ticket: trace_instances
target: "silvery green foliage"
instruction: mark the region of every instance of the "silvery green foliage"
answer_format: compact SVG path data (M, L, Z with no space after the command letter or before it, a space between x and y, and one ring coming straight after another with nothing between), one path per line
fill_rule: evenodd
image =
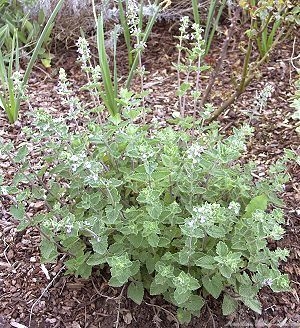
M224 138L219 134L217 124L197 128L197 136L192 138L189 131L182 128L177 131L170 127L158 129L135 123L135 117L139 115L140 105L131 93L134 108L126 108L122 121L117 124L107 122L100 125L89 120L81 126L74 126L71 119L62 117L54 118L44 110L35 111L32 127L23 130L35 150L39 149L41 156L33 171L29 162L31 150L25 143L16 151L11 144L1 142L1 156L8 156L18 170L10 185L4 185L2 180L1 197L11 196L15 201L9 212L20 222L18 230L37 225L50 239L42 237L41 254L44 261L56 261L61 250L56 247L58 243L69 255L66 265L69 272L86 278L90 276L93 267L108 265L111 273L110 286L121 286L130 281L127 295L139 303L143 298L144 288L148 289L151 295L161 295L178 307L178 318L183 322L189 319L191 315L198 315L205 302L204 296L208 293L216 298L223 297L223 311L225 315L235 310L239 300L257 312L262 311L257 295L261 288L267 286L276 292L289 289L288 277L277 269L279 261L287 259L288 251L280 248L271 251L267 246L269 240L282 239L284 218L282 210L273 207L266 211L270 204L281 204L276 194L282 190L282 184L287 181L284 164L291 156L290 152L270 168L268 176L255 183L252 174L255 169L254 163L242 164L238 160L245 151L246 142L253 130L246 125L234 130L231 136ZM36 213L29 222L25 216L26 206L38 200L45 202L45 209ZM125 104L128 92L122 92ZM66 91L61 85L61 92Z
M298 121L296 129L296 130L300 135L300 128L299 124L300 118L300 78L298 78L298 79L295 83L296 90L292 98L291 107L293 107L295 111L294 112L292 115L292 117L293 119Z

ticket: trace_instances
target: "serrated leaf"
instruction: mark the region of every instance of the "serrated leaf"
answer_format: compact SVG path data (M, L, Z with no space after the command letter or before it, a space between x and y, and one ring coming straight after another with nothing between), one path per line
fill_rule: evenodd
M246 298L255 296L257 292L256 288L251 285L253 284L243 285L243 284L239 287L238 292L241 297L242 297Z
M268 198L266 195L262 194L253 198L246 207L244 217L249 218L251 217L253 213L257 210L260 210L265 211L267 207L268 203Z
M178 306L188 301L189 297L191 296L191 292L190 290L186 291L183 292L182 289L178 288L176 288L176 290L174 292L174 298Z
M201 296L197 295L191 295L188 301L184 305L185 308L193 313L195 313L199 312L204 305L205 303L204 299Z
M91 266L94 266L106 263L106 257L104 255L100 254L92 254L87 261L87 264Z
M178 308L177 313L177 317L180 323L183 324L189 323L191 320L191 312L186 310L182 308Z
M150 286L150 295L159 295L165 292L168 288L169 287L168 284L158 284L154 281L153 280Z
M214 238L220 238L218 239L225 237L226 233L225 229L222 227L218 227L220 226L212 225L214 226L207 227L205 230L209 236L213 237Z
M159 220L158 219L160 216L162 212L162 207L160 203L154 203L156 204L152 204L148 206L146 206L146 209L151 218L155 220Z
M40 247L41 257L41 261L46 263L55 262L58 255L57 247L54 242L51 241L43 237L42 236Z
M219 265L219 270L222 275L223 277L224 275L224 277L229 279L233 273L234 271L227 266L225 265L221 265L220 267Z
M45 190L44 189L40 187L35 186L33 187L32 188L32 196L37 199L44 199L45 194Z
M209 293L216 299L219 297L223 289L222 277L218 274L219 275L214 275L211 279L207 276L204 276L202 279L203 286L207 291Z
M222 311L223 315L229 315L236 311L236 310L238 306L238 302L230 296L228 294L224 294L222 306Z
M216 262L213 256L207 255L205 256L204 256L195 261L195 263L196 265L206 269L214 269L216 266Z
M23 161L29 153L29 151L27 147L27 146L23 145L25 146L20 147L20 148L14 158L14 161L17 163L19 163Z
M136 248L138 248L143 244L144 240L144 239L141 234L137 234L137 235L132 234L132 235L127 236L128 239L131 244Z
M131 299L136 303L140 305L143 299L144 293L144 287L142 282L138 281L136 282L131 282L128 287L127 292L127 296Z
M94 252L95 252L102 255L106 253L107 252L108 244L108 237L104 235L97 237L92 237L90 240L90 244L91 242Z
M106 218L104 218L105 222L108 224L115 224L118 220L120 217L120 212L122 208L122 205L120 204L116 204L116 206L114 207L110 205L109 205L105 208Z
M75 273L76 275L80 276L84 279L88 279L91 275L92 271L92 266L88 265L85 261L85 263L80 264L77 269Z
M159 260L159 256L148 256L146 259L146 267L148 271L149 275L150 274L153 272L154 272L156 262Z
M159 236L155 234L152 234L148 236L147 239L148 242L150 246L156 248L158 246L159 242Z
M114 287L119 287L123 286L126 281L121 280L123 281L121 281L117 278L119 277L111 277L108 283L109 283L109 286Z
M23 205L19 204L18 206L12 205L10 208L10 213L15 219L19 221L23 221L24 220L26 215L25 213L25 209Z
M227 245L223 242L221 241L217 244L216 249L216 253L221 257L226 257L228 253L228 250L229 252Z
M242 298L242 300L244 304L255 312L260 314L262 313L262 309L261 304L257 298Z

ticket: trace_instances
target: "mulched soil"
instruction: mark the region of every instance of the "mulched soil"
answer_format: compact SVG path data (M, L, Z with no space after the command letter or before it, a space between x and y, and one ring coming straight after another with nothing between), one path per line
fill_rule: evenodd
M92 277L87 280L64 275L63 259L57 263L44 265L40 263L39 247L40 237L38 231L32 227L19 233L16 229L17 224L8 213L9 203L3 197L0 208L0 328L17 327L39 327L64 328L125 327L164 328L179 327L174 315L176 309L159 297L146 296L144 302L139 306L126 298L126 288L110 288L107 283L109 273L95 270ZM220 117L223 134L229 134L233 126L238 126L245 121L249 121L249 113L253 107L253 96L262 89L266 83L272 83L276 90L267 107L252 117L250 122L255 129L255 133L249 144L247 159L257 160L257 176L263 176L266 167L283 154L284 147L300 152L299 136L295 131L295 123L290 117L292 113L288 100L292 93L293 70L289 61L292 51L292 41L286 41L271 57L269 63L262 68L259 81L252 82L246 91L231 108ZM220 302L209 298L199 318L194 318L187 327L194 328L199 327L300 327L300 267L299 263L300 253L299 235L300 231L300 173L298 164L290 164L289 169L291 179L282 195L285 202L286 224L286 234L282 240L270 243L270 247L287 247L291 252L287 263L282 263L281 270L289 274L291 281L291 292L274 294L267 288L262 290L259 297L263 305L263 315L258 315L243 306L233 315L226 317L221 316ZM156 26L148 43L148 47L144 59L146 69L150 72L145 81L145 89L152 91L147 103L153 110L146 119L152 120L155 116L163 126L177 108L174 92L177 84L176 73L171 63L176 61L176 50L173 35L176 35L176 28L161 23ZM70 79L77 88L83 83L84 79L76 62L77 53L71 49L66 53L56 56L57 63L49 70L36 67L30 82L29 94L32 107L44 107L51 110L54 115L61 115L64 111L56 91L58 68L64 67ZM243 33L238 33L231 47L211 100L218 105L224 97L224 93L230 92L230 73L240 67L242 58L238 46ZM0 113L0 136L6 140L11 140L17 145L23 141L21 127L30 124L31 118L27 116L25 105L21 112L21 119L13 126L8 124L3 113ZM0 168L8 180L15 172L8 162L0 157ZM215 65L221 44L217 39L207 60L210 64ZM120 67L120 72L126 72L125 60ZM119 52L120 58L126 58L125 53ZM29 211L40 204L33 204ZM300 53L297 48L295 54Z

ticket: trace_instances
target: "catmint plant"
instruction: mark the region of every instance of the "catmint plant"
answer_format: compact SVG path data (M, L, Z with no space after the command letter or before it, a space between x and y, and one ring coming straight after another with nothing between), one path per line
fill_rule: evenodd
M205 42L202 36L203 30L197 23L190 24L190 20L187 16L181 17L180 35L177 37L179 41L177 45L178 53L178 59L176 64L178 85L179 109L182 117L184 117L187 104L187 96L189 92L192 97L194 105L194 121L198 110L198 101L201 95L201 73L210 67L206 65L203 65L202 60L205 53ZM195 87L191 80L191 73L196 72ZM182 82L181 75L183 74L186 76ZM189 46L185 46L185 42L189 42Z
M283 163L294 157L291 152L270 168L269 174L257 182L251 177L256 165L240 163L239 159L245 152L246 141L251 135L252 129L246 125L234 130L230 137L220 137L216 123L203 127L196 125L197 133L192 137L189 130L167 127L156 130L150 125L143 125L136 123L142 112L138 110L141 99L123 88L121 94L125 117L116 124L110 121L103 122L83 121L80 130L73 128L69 117L54 118L43 109L34 113L33 125L23 130L33 148L24 145L17 150L10 144L1 143L1 156L7 156L15 169L15 175L9 184L1 183L0 196L15 201L11 205L10 212L20 223L18 229L22 230L29 226L37 226L42 233L41 250L42 261L55 261L61 251L67 254L67 273L88 278L94 266L108 266L111 276L109 284L116 287L129 283L127 295L139 304L142 300L146 288L151 295L161 295L178 307L178 318L184 323L194 315L198 315L205 302L205 295L209 294L216 298L222 297L224 315L234 311L240 301L257 312L262 312L257 295L260 289L267 286L275 292L289 289L288 277L278 270L279 261L286 260L289 251L278 248L271 251L267 246L268 240L282 239L284 218L282 210L275 206L281 202L276 194L282 190L282 184L288 180ZM46 209L38 212L28 219L26 212L27 205L37 200L43 201ZM34 169L29 163L31 149L40 149L41 156ZM135 115L131 116L130 99L136 99Z

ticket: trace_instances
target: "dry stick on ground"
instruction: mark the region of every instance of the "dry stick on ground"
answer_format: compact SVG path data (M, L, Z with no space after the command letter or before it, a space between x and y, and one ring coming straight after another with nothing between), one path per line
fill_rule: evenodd
M174 314L161 306L154 304L147 303L146 301L142 301L147 305L150 306L155 307L165 312L171 316L174 320L175 322L176 328L179 328L180 326L179 322L178 321L178 320Z
M121 301L123 293L124 290L126 285L125 284L122 288L122 289L119 295L116 299L118 303L117 316L115 323L115 328L118 328L119 326L120 315Z
M68 252L61 246L55 241L53 240L47 235L36 225L34 227L37 229L40 234L41 235L49 241L54 243L57 247L59 249L65 254L70 256L74 257L74 255ZM16 206L18 206L18 202L12 197L9 195L4 196L6 197ZM25 216L28 222L30 223L34 220L26 213L25 212Z
M209 78L209 81L199 105L199 109L202 110L203 106L205 103L209 95L214 84L215 80L218 75L223 64L225 58L227 54L229 44L231 39L239 16L241 11L241 7L238 7L234 14L233 18L228 30L227 31L227 35L225 40L222 46L220 55L216 66Z
M274 49L277 45L287 38L292 31L293 27L291 25L287 32L283 27L280 32L277 36L268 52L259 60L253 63L249 64L249 71L244 62L242 81L236 90L220 107L215 110L211 116L207 121L209 123L213 121L238 99L245 90L246 88L255 77L257 69L268 59L270 54ZM248 43L253 43L250 39ZM250 51L252 47L249 46ZM285 36L282 38L283 34Z
M216 327L215 321L213 316L215 315L213 314L211 309L210 308L206 302L206 306L210 315L210 318L212 321L213 328L217 328Z
M28 327L30 328L32 319L33 311L34 308L37 304L42 298L47 291L51 286L55 280L59 277L60 273L65 269L65 266L62 266L62 267L54 277L49 283L43 291L39 297L33 304L30 310L29 322Z

